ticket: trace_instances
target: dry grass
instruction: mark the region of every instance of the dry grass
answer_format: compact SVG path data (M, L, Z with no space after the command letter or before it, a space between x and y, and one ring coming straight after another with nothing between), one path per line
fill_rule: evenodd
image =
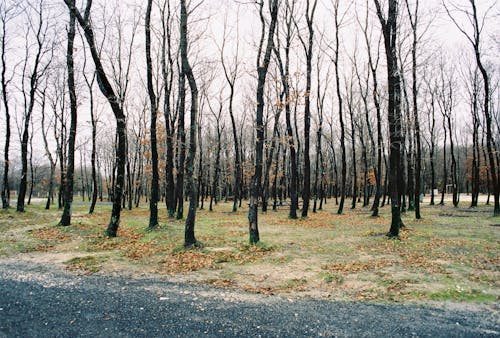
M41 205L30 206L27 213L19 214L12 210L0 211L0 256L52 263L56 257L64 257L63 265L70 271L83 271L87 273L106 273L111 271L167 274L173 279L211 284L218 287L241 289L252 292L270 294L280 293L337 299L368 299L397 301L428 300L443 300L489 302L498 301L500 294L500 226L491 226L500 223L499 218L492 217L490 206L470 210L464 205L457 209L450 206L424 206L422 210L424 219L416 221L410 212L404 215L405 228L399 240L389 240L384 235L390 223L389 208L383 208L379 218L371 218L368 209L346 210L343 215L337 215L334 203L330 200L323 210L305 219L288 220L286 208L259 215L262 243L257 246L247 245L247 220L246 209L231 214L231 204L219 204L213 212L203 210L198 212L196 230L197 238L202 244L201 248L186 251L182 246L184 221L167 219L164 209L160 214L161 225L152 232L146 231L148 212L146 205L131 211L123 210L118 238L105 238L104 233L109 215L109 207L99 207L94 215L86 214L87 205L75 206L72 225L64 228L56 226L60 213L56 211L44 211Z

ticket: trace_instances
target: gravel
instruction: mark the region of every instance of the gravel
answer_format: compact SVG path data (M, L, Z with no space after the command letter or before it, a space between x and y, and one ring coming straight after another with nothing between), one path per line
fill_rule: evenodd
M141 277L98 275L85 276L69 273L52 266L22 262L4 261L0 263L0 337L271 337L500 337L500 320L497 306L486 307L467 305L435 307L411 304L352 302L338 302L316 299L302 299L251 294L239 291L220 289L199 285L169 282L167 276Z

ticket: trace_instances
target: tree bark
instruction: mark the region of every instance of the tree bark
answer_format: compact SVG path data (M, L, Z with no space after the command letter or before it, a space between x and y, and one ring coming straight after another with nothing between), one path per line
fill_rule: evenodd
M0 44L1 44L1 63L2 69L1 73L2 101L5 111L5 134L4 157L4 165L2 179L2 189L1 194L2 204L2 208L6 209L10 207L10 198L9 175L10 159L9 161L10 139L11 132L10 125L10 111L8 89L9 80L7 78L6 74L7 70L6 51L7 44L6 27L8 19L7 9L5 8L0 19L2 22L2 32Z
M157 118L158 112L156 95L153 84L153 69L151 55L151 23L152 0L148 0L145 21L145 33L146 55L147 81L147 88L150 101L150 133L151 155L152 172L151 189L150 201L149 202L150 212L148 229L150 230L155 229L158 225L158 211L159 189L158 155L157 144Z
M182 72L186 75L191 93L190 122L190 134L189 149L186 167L186 171L189 190L189 206L185 226L185 233L184 246L187 247L197 246L198 244L194 234L197 202L197 180L194 175L194 166L197 148L197 134L198 94L198 90L191 66L190 66L187 53L187 26L188 16L185 0L181 0L180 29L180 49L182 68Z
M303 41L303 46L306 51L306 89L305 96L304 119L304 178L302 195L303 201L302 212L301 217L304 218L308 216L308 212L310 200L311 177L310 168L310 123L311 117L310 106L311 86L312 64L312 59L314 35L313 23L314 13L316 8L317 0L314 1L310 12L310 0L307 0L306 5L306 18L308 30L308 40L307 49L305 44Z
M341 160L342 164L341 177L340 203L336 214L342 214L345 201L347 169L345 138L345 127L343 117L343 102L340 87L339 54L340 43L339 40L339 31L340 27L339 16L339 1L337 0L334 4L335 35L335 45L334 56L333 60L335 68L336 86L336 91L338 103L338 110L339 120L341 131L340 139L341 145Z
M27 191L28 157L29 128L36 98L35 98L40 78L47 69L48 68L48 64L44 66L42 70L39 70L44 47L47 26L44 26L44 20L43 5L41 1L38 10L38 25L36 28L36 41L37 50L33 64L33 69L30 75L30 79L29 98L27 106L25 104L23 132L21 139L21 162L22 166L21 173L16 211L21 212L25 212L25 199ZM25 71L28 55L26 55L25 63L23 71L23 76Z
M289 55L292 37L292 29L293 11L295 2L292 2L291 6L285 6L286 28L287 26L285 44L285 61L284 66L280 53L279 47L274 49L274 50L278 63L283 90L285 94L285 117L286 123L287 141L290 152L290 164L291 168L289 194L291 202L290 201L289 218L292 219L297 219L298 199L298 179L297 154L295 144L295 139L291 121L291 109L290 105L291 101L289 77L290 59Z
M90 22L90 14L92 2L89 0L87 3L84 15L83 17L80 12L75 6L75 0L64 0L69 10L73 12L79 24L84 31L84 34L90 50L96 69L97 82L101 91L108 101L116 119L117 125L118 143L116 149L116 164L117 168L116 183L112 190L114 195L111 218L106 231L106 235L110 237L116 237L120 220L121 208L121 204L124 182L126 151L126 119L123 110L119 104L119 100L114 91L108 79L101 61L95 42L93 29Z
M76 19L73 11L69 10L70 18L68 33L67 53L66 57L67 61L67 69L68 73L67 77L68 85L68 90L70 101L70 128L68 142L68 157L64 195L64 207L62 216L59 225L62 226L69 226L71 223L74 179L75 161L75 147L77 127L77 108L73 54L74 54L73 47L75 35L75 23Z
M265 51L264 57L261 61L262 50L265 37L265 21L263 12L264 0L259 1L260 10L260 14L262 29L257 60L257 73L258 77L256 98L257 98L256 120L255 163L254 174L252 178L251 185L250 201L248 217L249 223L249 243L254 244L260 241L258 226L258 202L261 191L262 166L263 158L264 126L263 123L264 99L264 88L269 64L274 42L274 37L277 20L278 6L279 0L270 0L271 20L267 36L267 45Z
M399 198L400 192L400 169L401 161L400 157L401 137L401 111L400 102L401 96L400 79L397 54L397 14L398 0L389 0L388 12L387 19L384 18L380 4L378 0L374 0L377 11L377 15L381 24L383 34L386 53L388 82L388 116L390 139L390 178L391 200L391 211L392 217L390 230L388 234L389 237L399 237L399 233L400 229L403 224L401 220Z

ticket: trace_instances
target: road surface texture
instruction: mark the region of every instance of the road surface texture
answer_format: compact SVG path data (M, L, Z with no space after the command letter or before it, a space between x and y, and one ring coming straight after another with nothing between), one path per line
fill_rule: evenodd
M0 264L0 337L220 337L488 337L500 337L499 308L461 305L451 308L396 304L378 304L359 302L336 302L325 300L288 298L281 296L265 296L190 284L169 282L167 277L143 277L139 278L97 275L85 276L72 274L51 266L4 260Z

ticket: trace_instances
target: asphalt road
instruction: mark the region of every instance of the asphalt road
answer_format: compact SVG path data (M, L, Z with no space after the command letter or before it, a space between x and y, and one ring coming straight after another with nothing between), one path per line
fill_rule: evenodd
M285 297L256 295L196 285L170 282L165 278L135 278L119 276L76 276L53 267L2 261L0 265L0 337L227 337L316 337L320 336L351 337L500 337L500 326L499 313L493 309L469 309L465 306L454 309L436 308L414 305L392 304L377 304L358 302L334 302L326 300L304 299L293 299Z

